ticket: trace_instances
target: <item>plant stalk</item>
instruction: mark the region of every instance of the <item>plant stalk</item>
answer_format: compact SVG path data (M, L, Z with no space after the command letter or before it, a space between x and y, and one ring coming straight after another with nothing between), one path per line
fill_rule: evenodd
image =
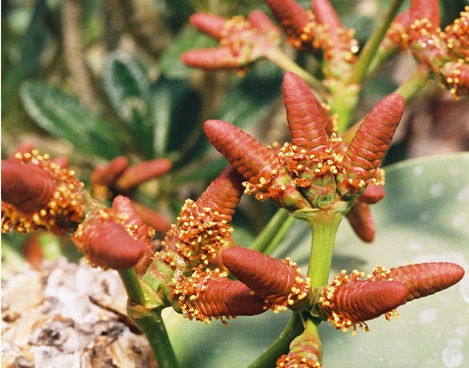
M430 68L425 64L420 64L416 66L416 67L409 76L394 92L402 95L406 101L406 102L413 98L424 86L428 80L430 71Z
M311 280L311 285L313 290L319 287L326 285L328 281L337 231L344 214L339 212L331 211L325 214L321 211L322 217L315 216L308 222L312 232L312 240L310 257L308 271L308 276Z
M403 96L406 102L410 101L425 85L429 77L430 69L427 65L419 63L403 84L396 89L394 93L399 94ZM344 132L341 136L345 143L349 144L355 135L364 119L362 119L356 123Z
M273 251L283 238L290 227L291 227L295 220L293 217L288 214L288 212L282 209L279 209L269 222L259 234L256 238L252 244L251 249L259 251L266 254L269 254Z
M163 320L161 314L161 309L150 309L142 305L133 303L129 300L127 304L127 313L129 317L145 335L153 352L159 368L177 368L179 365L173 349Z
M125 290L130 301L141 305L145 305L146 301L142 287L134 269L130 267L129 269L119 270L118 273L124 286Z
M266 57L267 58L283 70L293 72L302 78L312 89L318 99L324 102L328 100L328 92L326 88L321 81L320 81L297 64L287 55L279 49L275 48L271 52L267 52Z
M371 36L363 47L353 72L347 84L354 84L361 85L367 73L372 60L379 46L396 15L404 0L394 0L387 12L381 20Z
M282 332L272 344L256 361L251 364L248 368L258 368L273 367L276 365L276 361L282 354L286 354L289 350L289 347L292 340L302 332L304 328L303 321L302 317L300 313L293 313L288 323Z

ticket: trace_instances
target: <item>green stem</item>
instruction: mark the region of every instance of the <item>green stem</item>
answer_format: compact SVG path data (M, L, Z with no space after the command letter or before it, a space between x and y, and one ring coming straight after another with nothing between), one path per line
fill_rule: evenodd
M336 235L340 222L343 217L343 213L332 211L331 212L324 214L321 218L313 217L309 223L312 233L312 241L310 258L308 270L308 276L311 280L311 285L313 290L319 287L327 285L331 266Z
M417 66L406 80L396 89L395 93L402 95L407 102L416 95L424 86L428 80L430 71L430 68L425 64L422 63Z
M166 330L161 314L161 309L151 308L146 307L146 299L139 279L134 269L131 268L123 270L119 270L118 272L128 296L127 313L129 317L145 335L153 352L159 368L174 368L179 366Z
M288 212L280 208L261 232L256 238L252 244L251 249L259 251L264 253L269 254L273 251L283 238L285 234L295 221L293 217L288 214Z
M404 0L394 0L387 12L381 20L371 36L363 48L361 52L352 74L347 84L361 84L366 74L373 58L380 44Z
M124 286L125 290L130 301L143 305L145 305L146 300L144 294L142 287L134 269L130 267L129 269L119 270L118 273Z
M321 81L317 79L312 75L302 68L297 64L287 55L277 48L276 48L266 53L266 58L267 58L283 70L293 72L302 78L313 90L313 92L316 92L318 98L322 101L327 101L329 96L326 88Z
M295 217L289 216L283 223L266 249L264 253L268 255L272 254L273 252L277 247L283 239L288 230L289 230L294 223L296 219L294 218Z
M303 321L302 317L300 313L293 313L293 314L285 328L277 338L267 350L254 362L248 368L258 368L271 367L275 366L276 361L282 354L286 354L289 350L289 347L292 340L302 332L304 328Z
M322 362L322 346L321 341L319 335L318 326L321 321L315 318L310 315L305 315L305 330L303 333L303 337L309 341L311 346L317 353L316 357L319 362Z
M305 331L312 336L313 336L319 340L319 335L318 328L320 321L321 320L314 319L310 314L305 320Z
M145 335L153 352L159 368L176 368L179 366L166 329L164 322L162 318L160 309L150 309L138 304L132 303L130 300L127 305L127 313L129 317L139 328Z
M406 102L412 99L425 85L429 77L430 69L427 65L423 64L419 64L413 71L410 75L394 92L403 96ZM341 135L341 137L345 143L349 144L355 135L364 119L362 119L356 123Z

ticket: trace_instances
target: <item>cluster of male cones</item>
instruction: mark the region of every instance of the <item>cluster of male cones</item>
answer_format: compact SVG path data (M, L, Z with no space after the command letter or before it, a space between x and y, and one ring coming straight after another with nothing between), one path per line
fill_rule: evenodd
M401 50L409 50L420 64L428 67L434 78L447 88L455 98L469 94L469 6L457 18L443 30L440 27L441 19L438 0L411 0L409 8L404 11L394 20L376 54L376 60L382 62ZM341 81L350 77L357 62L358 42L354 37L354 30L343 25L329 0L313 0L311 10L306 10L293 0L265 0L287 37L287 41L296 49L314 52L320 50L324 58L323 68L324 84L331 90L343 85ZM240 15L229 19L206 13L196 13L189 19L192 25L220 42L219 47L190 50L182 55L183 62L190 66L205 69L237 69L243 71L250 64L261 58L265 58L282 67L281 31L262 10L253 10L246 19Z
M404 107L403 97L396 94L385 97L366 117L349 145L345 144L335 130L334 120L328 114L327 108L320 104L304 82L294 73L286 73L283 84L286 111L292 141L280 147L265 146L235 126L219 120L210 120L205 123L205 131L209 140L230 162L230 166L215 179L197 201L187 200L176 223L167 232L160 251L154 252L152 240L154 230L144 223L130 200L122 195L116 196L110 209L89 198L73 171L52 162L49 157L34 151L17 154L2 162L2 231L28 232L44 229L60 234L71 233L72 239L93 265L105 268L122 269L133 267L152 304L156 308L172 307L190 319L208 322L213 318L226 319L241 315L256 315L270 309L277 312L287 309L310 313L317 319L330 321L336 328L345 331L359 327L367 328L366 321L384 314L387 319L396 314L395 308L411 300L433 294L458 282L465 273L460 266L450 263L425 263L387 269L378 266L366 277L358 271L338 274L330 284L312 288L311 280L290 259L280 260L235 244L232 235L231 219L243 193L254 193L259 200L269 199L303 221L328 221L327 214L338 213L344 216L352 209L356 225L370 220L367 205L382 197L383 176L379 166L400 120ZM320 343L305 332L292 342L290 353L280 358L277 363L279 367L293 366L298 362L321 367Z

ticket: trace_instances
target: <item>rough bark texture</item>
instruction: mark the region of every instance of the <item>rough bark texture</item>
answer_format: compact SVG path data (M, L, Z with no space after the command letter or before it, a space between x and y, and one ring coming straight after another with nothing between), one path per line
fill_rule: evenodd
M83 368L96 367L156 368L156 364L146 340L128 320L125 314L126 295L116 272L93 269L83 262L78 265L69 263L63 259L56 262L45 265L40 272L27 269L13 276L7 281L2 283L2 367L79 367Z

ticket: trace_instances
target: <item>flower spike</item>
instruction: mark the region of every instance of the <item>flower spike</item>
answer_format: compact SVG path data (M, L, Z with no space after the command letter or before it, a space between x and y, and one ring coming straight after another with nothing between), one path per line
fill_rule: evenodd
M347 332L351 327L354 333L357 327L368 329L365 321L372 319L384 314L387 320L398 314L395 308L417 298L428 296L456 284L464 275L464 269L456 264L445 262L436 262L410 265L387 269L381 266L376 266L371 274L362 279L364 274L355 270L348 276L345 271L334 277L333 281L326 287L322 288L316 306L313 310L320 317L329 321L337 328Z
M220 120L207 120L204 125L205 133L212 144L229 162L247 180L255 179L264 168L269 168L264 171L273 171L278 170L277 163L274 158L274 153L272 149L264 145L237 127Z
M62 235L69 231L74 230L84 217L85 207L88 202L88 198L81 182L75 178L75 173L52 162L47 154L42 155L36 150L23 153L17 152L14 157L2 162L2 232L7 232L12 229L21 233L27 233L41 229L47 229L57 235Z
M330 143L328 135L333 131L332 121L329 116L327 111L316 98L304 81L297 75L288 71L284 77L282 87L287 115L287 119L292 140L292 144L304 149L313 154L321 153L330 147Z
M443 82L447 87L455 99L460 97L458 96L464 96L469 95L469 64L463 62L463 59L459 59L458 61L454 62L449 62L443 65L441 69L441 73L443 77Z
M354 334L357 327L364 328L368 332L368 327L365 321L376 318L385 313L387 320L396 315L395 308L407 302L407 289L402 283L395 281L379 281L361 280L361 274L357 271L353 271L349 276L343 270L342 273L335 277L329 286L325 287L322 291L318 303L320 310L318 313L334 325L336 328L346 332L351 328Z
M259 10L254 10L249 14L248 19L254 27L261 32L270 34L272 38L280 37L280 33L278 28L264 12Z
M454 22L446 27L443 35L452 58L454 60L462 59L465 63L469 63L469 6L466 6L464 10L460 13L460 17L454 20Z
M220 39L224 36L224 32L227 20L225 18L215 15L203 13L196 13L189 18L189 22L195 27L201 31L216 39Z
M114 186L117 181L128 167L129 165L128 159L124 156L119 156L111 160L108 164L101 166L97 166L93 171L91 175L91 182L93 186L93 190L95 195L99 199L105 199L107 198L100 195L100 193L107 192L109 187Z
M20 211L26 213L32 212L46 205L52 196L54 191L54 187L53 178L46 172L37 165L25 165L13 160L3 160L1 166L2 186L1 196L3 200L14 206ZM35 182L30 179L37 178Z
M307 303L311 292L310 280L306 276L302 275L296 264L288 260L278 260L256 251L241 247L236 246L224 250L222 253L222 262L237 279L247 285L250 289L274 305L270 308L275 311L279 311L286 308L297 309Z
M345 28L342 24L335 10L329 0L314 0L312 3L312 9L318 23L320 25L318 35L324 51L326 59L337 59L338 62L354 63L356 61L355 54L358 50L358 44L354 37L354 30ZM341 68L336 71L342 70Z
M144 270L142 264L148 265L149 258L153 253L153 247L150 240L154 235L154 231L143 223L129 199L121 196L115 198L112 209L104 208L96 204L94 208L89 212L86 220L80 224L71 238L80 252L84 252L87 258L94 267L110 268L118 270L135 266L139 261L140 265L136 270L140 275Z
M243 193L242 177L230 166L214 180L196 202L187 199L178 218L178 223L171 228L162 244L164 248L161 255L171 252L179 255L188 269L208 267L210 262L214 260L225 245L231 238L232 229L229 225L233 213Z
M196 202L187 199L178 218L178 222L170 229L162 243L162 250L154 254L153 260L143 277L144 281L158 294L165 304L170 305L180 311L180 306L174 293L178 290L182 293L186 290L196 290L199 282L201 272L208 272L208 279L212 275L210 270L218 266L218 257L222 249L232 242L231 236L232 230L229 223L236 207L243 193L242 178L231 165L218 176L209 186ZM218 272L217 276L222 277L222 273Z
M314 31L317 23L312 13L305 10L297 3L293 0L266 0L267 3L274 15L279 21L280 24L287 35L289 43L291 43L296 49L302 49L310 46L314 38Z
M223 221L227 223L231 221L233 215L243 193L244 189L241 176L231 167L222 172L202 194L196 203L200 209L207 208L211 208L218 213L218 217Z
M108 191L126 194L135 187L149 180L160 176L166 173L170 170L172 163L169 159L161 158L140 162L129 166L128 159L124 156L118 156L106 165L96 167L92 174L91 179L93 186L94 192L98 199L106 199L106 195Z
M140 162L133 165L127 168L122 174L119 178L116 183L116 187L120 192L124 192L129 190L151 179L161 176L169 171L172 165L172 163L169 159L161 158Z
M93 197L100 201L104 201L115 198L118 195L130 195L133 189L139 185L147 181L158 177L166 173L170 170L172 164L169 159L162 158L145 161L130 165L128 159L124 156L120 156L115 158L105 165L96 167L93 171L91 176L91 180L93 191ZM170 229L170 222L162 215L152 209L140 203L136 202L134 204L139 214L145 222L159 232L164 233Z
M241 64L237 57L232 54L231 50L227 47L220 47L216 48L205 48L188 51L181 56L182 61L188 66L200 68L208 70L227 69L235 69L240 68Z
M121 224L114 221L107 221L108 214L104 211L101 219L95 218L94 221L88 222L77 232L77 238L73 239L79 251L85 252L87 258L93 267L109 268L119 270L129 268L135 265L143 255L145 250L144 245L131 237Z
M329 0L311 0L312 5L312 9L318 22L323 25L328 25L329 28L333 29L337 29L343 26L335 10Z
M116 211L124 216L124 220L123 223L128 233L136 240L144 245L145 249L139 260L134 266L137 275L142 275L148 267L152 259L155 249L152 239L155 235L155 229L147 225L134 203L129 198L119 195L113 201L112 206ZM161 221L167 221L165 220L160 220Z
M288 41L297 49L303 49L307 48L314 50L322 49L326 62L324 66L324 72L327 79L336 79L343 78L345 73L350 73L350 65L356 62L355 54L358 50L358 44L354 37L354 30L343 27L335 11L329 1L325 0L312 1L313 10L305 10L293 0L267 0L267 3L278 20L288 37ZM330 83L329 87L333 87Z
M373 242L376 232L374 223L369 205L358 200L357 200L346 215L345 215L355 233L362 241L370 243Z
M277 360L276 365L277 368L295 368L299 367L320 368L322 367L322 345L318 336L314 335L307 330L306 330L294 339L290 345L290 350L288 354L283 355Z
M260 191L256 197L261 200L270 198L276 203L290 210L297 210L305 207L309 207L309 205L299 191L293 185L289 183L289 175L285 168L277 160L273 149L264 145L237 127L223 121L217 120L210 120L205 122L204 127L205 132L209 140L213 145L248 182L246 184L246 193L252 193L256 190Z
M359 185L376 177L377 170L390 143L401 119L404 109L404 99L401 95L395 94L391 94L380 101L365 118L359 129L350 144L342 161L347 176L350 182L356 181Z
M190 277L184 278L176 285L175 294L178 299L180 312L189 319L194 319L208 323L210 322L212 317L219 318L225 323L224 318L229 318L243 315L246 316L260 314L268 310L268 304L260 297L252 292L247 286L240 282L228 279L225 274L221 273L217 270L209 271L197 271Z
M388 270L383 267L376 266L372 274L367 277L371 280L392 280L400 282L404 284L408 290L407 301L431 295L452 286L461 280L465 273L464 269L460 266L456 264L447 262L431 262L429 263L415 264L393 268Z
M444 31L439 28L440 22L440 15L439 4L437 0L426 1L422 0L412 0L410 8L396 19L388 32L379 53L383 59L386 55L393 52L395 47L408 48L421 64L428 66L435 78L449 90L455 99L463 95L469 94L469 47L469 7L467 7L454 22L446 27Z
M364 241L371 241L374 236L374 228L366 203L374 203L383 197L384 193L379 187L383 182L383 175L378 169L403 113L404 103L403 97L397 94L386 97L368 114L348 148L336 134L334 118L329 116L326 109L316 99L304 81L293 73L286 73L283 82L283 90L288 123L292 138L292 143L285 143L278 151L264 145L240 129L228 123L218 120L205 121L204 129L209 140L215 147L246 179L246 194L256 193L256 198L260 200L270 199L296 216L307 221L314 215L312 209L327 209L345 214L360 195L364 194L362 204L358 204L350 218L353 224L367 224L366 232L358 233ZM372 187L366 191L367 185Z
M428 21L431 25L431 30L437 30L440 26L441 19L439 5L439 0L412 0L410 4L410 13L409 15L411 19L416 19L424 20Z
M280 52L279 46L281 40L279 31L266 14L258 10L254 10L247 19L241 16L237 16L230 19L225 19L218 16L200 13L194 15L189 19L193 25L202 31L219 40L221 45L216 48L191 50L185 53L181 56L182 61L187 65L207 69L235 69L242 68L262 57L268 57L272 54Z

